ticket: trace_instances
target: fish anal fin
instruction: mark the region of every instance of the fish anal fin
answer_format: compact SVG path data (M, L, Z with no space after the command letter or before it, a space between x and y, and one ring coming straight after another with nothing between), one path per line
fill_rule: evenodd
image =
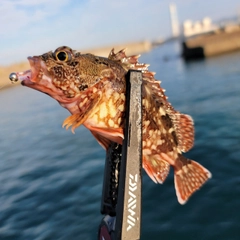
M185 204L191 195L196 191L210 178L211 178L211 174L208 170L198 163L192 160L186 159L185 157L181 156L180 156L178 160L182 163L177 165L182 167L181 168L177 167L174 168L174 178L176 193L178 200L180 204Z
M166 161L162 159L161 159L159 155L145 155L143 150L143 167L151 179L156 183L158 183L162 184L165 180L169 173L170 168L170 164Z

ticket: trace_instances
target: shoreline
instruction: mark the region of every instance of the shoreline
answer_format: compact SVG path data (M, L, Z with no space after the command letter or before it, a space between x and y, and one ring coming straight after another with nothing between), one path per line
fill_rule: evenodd
M135 55L150 51L152 48L152 43L149 41L141 41L139 42L133 42L124 44L120 44L102 47L90 49L88 49L78 50L82 53L89 53L93 54L97 56L108 57L108 55L113 48L115 52L119 51L122 49L126 48L127 55ZM7 66L0 66L0 86L0 90L10 87L18 85L18 83L14 84L8 84L9 83L9 74L13 72L23 71L29 69L29 63L26 61L17 63ZM7 85L8 86L3 87L6 83Z

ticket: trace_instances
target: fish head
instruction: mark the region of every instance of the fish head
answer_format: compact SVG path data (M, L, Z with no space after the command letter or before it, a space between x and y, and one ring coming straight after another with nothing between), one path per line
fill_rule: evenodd
M99 79L100 72L95 69L95 73L90 66L90 68L87 66L91 65L91 57L85 57L79 53L66 46L58 47L54 52L51 51L44 54L38 56L28 57L31 69L24 72L17 73L18 80L22 80L22 85L38 90L49 95L61 103L70 103L76 100L83 91L89 88L96 83Z

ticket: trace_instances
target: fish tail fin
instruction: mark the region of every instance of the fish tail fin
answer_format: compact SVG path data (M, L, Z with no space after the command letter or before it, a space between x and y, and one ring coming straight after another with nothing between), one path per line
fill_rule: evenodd
M174 168L174 178L176 193L178 200L180 204L185 204L186 202L193 193L197 190L210 178L211 178L211 174L208 170L198 163L192 160L188 159L187 160L184 156L180 155L178 159L178 163Z

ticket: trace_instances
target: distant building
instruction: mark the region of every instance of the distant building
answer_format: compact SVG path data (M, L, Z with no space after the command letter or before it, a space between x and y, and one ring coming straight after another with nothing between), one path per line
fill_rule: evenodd
M218 29L218 26L217 26L213 24L212 25L212 21L209 17L205 17L202 21L193 22L190 20L188 20L184 21L183 26L183 35L184 37L188 37L201 34L210 32L215 31Z

